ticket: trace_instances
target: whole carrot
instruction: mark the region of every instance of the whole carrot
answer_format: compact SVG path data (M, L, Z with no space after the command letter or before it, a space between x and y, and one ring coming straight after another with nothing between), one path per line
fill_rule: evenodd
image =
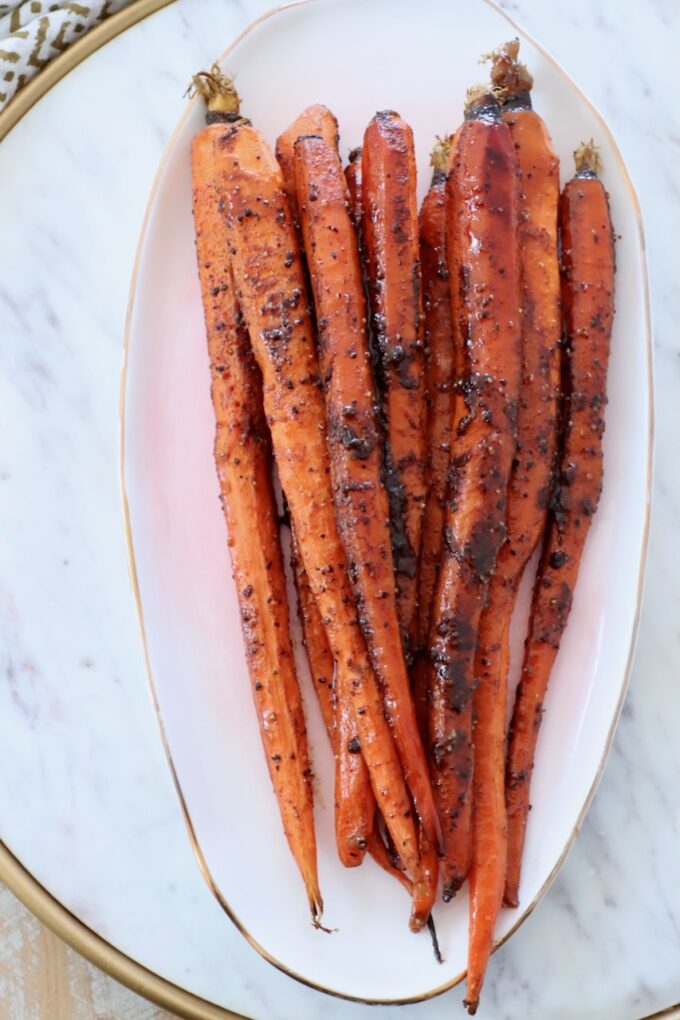
M323 905L318 883L310 766L303 710L289 634L285 578L271 478L272 459L270 438L263 409L262 383L235 294L225 224L220 209L222 199L221 180L224 158L219 141L235 113L236 99L214 68L212 74L195 78L195 89L208 100L208 125L195 136L192 145L193 204L198 267L205 318L211 374L211 391L216 423L214 450L234 578L237 588L246 653L261 736L287 839L303 878L313 922L318 925Z
M508 906L517 906L522 852L529 808L529 788L547 684L567 622L587 534L599 501L602 484L602 443L607 373L614 308L614 242L607 195L599 176L600 158L592 141L575 152L576 176L566 184L560 200L560 223L562 234L562 298L567 346L565 368L566 427L559 462L559 472L534 591L521 677L511 722L506 775L506 794L508 818L508 864L504 899Z
M384 691L385 705L408 786L428 837L435 843L440 837L439 822L409 686L409 678L401 644L390 539L388 501L383 484L379 428L366 329L366 311L356 234L350 217L347 187L337 151L318 136L301 136L295 144L296 195L319 332L319 356L325 395L329 454L337 523L349 564L349 570L373 667Z
M333 700L334 724L338 738L333 744L336 766L335 801L335 818L336 840L341 861L347 868L361 864L365 854L367 838L374 826L375 803L366 766L362 756L352 751L359 743L356 721L348 701L349 693L335 690ZM299 214L295 185L295 142L300 135L311 133L324 138L336 151L338 142L338 126L336 118L326 106L316 104L306 108L277 139L276 154L301 245ZM310 660L323 654L324 644L326 653L332 657L327 637L319 632L317 624L323 629L324 625L316 606L292 523L291 528L294 545L298 551L295 577ZM308 605L308 595L314 605Z
M425 354L425 386L427 405L426 431L427 469L427 495L424 516L422 544L418 568L418 605L416 655L413 670L414 698L423 733L427 731L428 685L429 672L426 654L434 591L441 560L448 471L452 451L454 394L456 365L462 352L456 358L446 245L446 173L452 138L437 139L431 155L432 181L419 213L420 248L423 294Z
M451 463L441 571L438 578L430 634L431 679L430 730L435 786L448 848L443 864L443 897L450 900L467 876L471 854L471 790L473 767L472 726L472 699L475 686L475 654L479 625L498 551L504 541L507 489L515 449L517 404L520 378L520 282L517 231L518 225L517 165L510 131L502 119L497 101L484 90L470 90L464 121L451 152L447 185L447 248L456 341L465 352L454 407L454 448Z
M373 328L379 354L382 405L386 431L386 472L400 620L408 652L413 641L417 601L417 563L420 550L425 493L425 393L423 381L424 359L416 193L416 169L412 130L395 112L377 112L365 131L361 158L363 219L362 223Z
M264 404L281 482L288 503L307 574L328 635L335 662L338 703L352 706L363 756L369 770L375 797L404 864L412 869L419 861L415 827L399 760L361 630L348 577L348 564L335 521L322 392L319 387L317 357L296 230L279 167L263 136L245 120L238 121L225 132L219 141L227 157L222 180L233 270L238 296L263 381Z
M519 42L515 39L492 54L494 93L501 97L503 117L513 139L519 170L519 237L522 302L522 383L518 408L517 451L510 478L507 507L507 539L499 552L480 626L475 670L480 682L474 694L474 779L473 852L470 876L470 928L466 1000L470 1011L477 1005L493 940L493 933L504 891L507 853L507 823L505 807L505 742L510 623L519 586L528 562L543 535L554 474L558 434L557 405L560 376L559 342L561 331L559 270L557 252L557 217L559 197L559 165L544 123L531 107L532 78L518 59Z

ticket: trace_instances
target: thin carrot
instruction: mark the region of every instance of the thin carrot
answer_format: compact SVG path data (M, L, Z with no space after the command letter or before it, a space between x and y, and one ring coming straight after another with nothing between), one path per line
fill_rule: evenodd
M382 406L386 429L386 473L401 626L409 654L416 620L417 592L416 571L421 542L425 491L425 392L423 383L424 355L416 193L416 169L412 130L395 112L385 111L376 114L365 131L362 153L362 180L363 232L373 327L379 353Z
M350 217L347 187L337 151L318 136L301 136L295 144L295 162L297 201L319 332L319 358L325 394L329 454L337 523L349 564L349 570L373 667L383 687L385 704L406 779L418 813L429 839L436 844L440 836L439 822L430 784L427 762L419 734L401 642L390 538L388 499L383 483L379 428L366 329L366 310L356 234Z
M399 760L360 627L348 576L348 565L335 520L326 437L323 397L319 387L316 352L296 231L279 166L261 134L243 119L229 128L219 140L225 154L224 189L225 207L237 293L263 380L264 404L279 472L315 600L325 624L335 662L338 705L351 706L356 720L362 754L369 770L374 793L404 864L411 869L418 863L418 852L414 821Z
M436 897L439 872L439 856L423 832L421 826L419 831L420 861L412 882L407 883L413 899L410 926L412 930L418 931L430 921L432 908ZM358 237L363 267L362 198L361 190L362 186L361 148L354 148L349 155L349 162L345 169L345 175L349 192L350 210ZM417 700L415 704L419 731L423 742L427 741L426 716L420 715ZM433 933L433 942L437 954L436 937ZM366 281L364 277L364 285L366 290Z
M336 696L333 700L335 734L342 737L333 744L336 764L335 805L335 820L336 838L340 859L346 867L358 866L362 861L365 853L367 833L372 831L375 805L367 769L362 757L350 750L358 744L358 731L351 711ZM332 147L337 150L338 138L338 127L336 118L326 106L313 105L306 108L279 137L276 144L276 155L282 174L284 185L295 220L300 246L299 215L295 187L295 169L294 146L299 134L315 133L325 138ZM317 607L309 607L306 615L312 630L307 639L308 650L320 652L325 642L327 654L332 656L327 638L318 632L312 620L324 628ZM301 608L304 613L307 590L313 598L301 555L297 555L297 568L294 573ZM299 552L294 524L290 523L293 541Z
M465 352L459 391L454 404L454 449L450 470L442 565L437 584L430 634L431 679L430 732L437 795L448 847L443 865L445 901L453 896L467 875L471 858L472 704L475 681L474 658L481 615L499 548L504 540L507 489L515 447L515 426L520 377L520 286L517 236L518 196L515 155L509 130L502 120L496 100L484 91L470 90L465 120L451 153L447 190L447 247L456 342Z
M420 210L419 221L426 353L425 380L427 399L427 495L419 567L418 634L421 642L426 642L432 602L441 554L445 508L446 482L452 446L452 419L456 365L462 353L455 350L453 318L450 297L449 273L446 254L446 171L452 138L437 139L431 155L432 180Z
M479 684L475 692L473 854L470 876L470 928L466 1000L470 1011L478 1003L505 883L507 848L507 822L505 806L505 729L509 657L508 637L517 592L528 562L543 535L555 467L558 432L557 403L559 385L560 289L557 249L557 217L559 197L559 165L544 123L531 107L532 78L518 59L518 39L492 53L494 92L502 97L502 112L514 144L520 176L519 233L522 291L522 384L518 411L517 452L510 478L507 509L507 540L500 549L480 627L476 668Z
M508 817L508 864L504 901L512 907L518 904L520 870L529 806L529 787L547 685L567 622L588 531L599 501L603 474L602 443L607 374L614 307L614 243L607 194L599 178L600 158L592 142L575 151L576 176L566 184L560 202L560 223L562 234L562 292L567 350L565 369L566 428L560 457L558 478L534 591L522 671L511 724L506 773L506 797Z
M198 264L211 369L211 392L216 422L214 450L233 572L239 602L246 654L263 745L288 842L303 877L313 921L318 924L323 905L318 883L310 765L303 709L289 634L286 588L271 475L272 459L270 438L262 404L262 380L252 352L235 293L225 225L220 211L223 156L219 141L235 112L235 100L227 89L215 96L211 84L218 72L214 69L212 75L195 78L196 89L208 99L209 124L196 135L192 144L193 206Z

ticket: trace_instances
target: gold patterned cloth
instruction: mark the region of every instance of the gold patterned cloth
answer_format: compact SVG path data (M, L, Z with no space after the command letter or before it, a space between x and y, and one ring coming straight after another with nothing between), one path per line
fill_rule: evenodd
M134 0L4 0L0 0L0 112L18 90L50 61L99 22L129 4Z

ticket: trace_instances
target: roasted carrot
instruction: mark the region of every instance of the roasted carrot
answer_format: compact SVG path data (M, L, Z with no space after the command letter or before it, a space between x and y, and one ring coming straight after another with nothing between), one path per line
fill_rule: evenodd
M452 425L456 360L446 246L446 174L451 138L437 140L431 155L433 170L432 180L419 214L420 245L424 313L426 418L427 490L422 542L418 567L418 611L413 682L414 699L422 733L427 732L428 690L429 671L426 653L433 596L441 559L446 498L446 483L451 455L453 431Z
M443 868L445 901L455 894L467 875L471 857L472 699L475 683L474 660L479 624L490 578L504 537L507 488L515 447L515 427L520 377L520 286L517 234L518 194L513 143L494 97L471 89L464 121L451 152L447 189L447 248L456 344L465 352L454 407L454 448L451 462L441 570L437 581L429 643L431 670L430 734L435 785L447 846Z
M336 664L336 689L341 720L343 705L355 716L361 752L368 767L375 796L404 864L411 869L419 862L416 832L401 766L361 630L349 580L347 559L336 526L327 446L323 396L320 392L316 351L296 230L279 166L261 134L244 119L226 129L218 141L225 154L223 185L231 256L238 297L263 380L264 405L280 477L314 597L322 617Z
M529 790L537 739L548 682L569 614L585 542L600 496L603 470L602 451L607 372L614 307L614 243L607 194L599 178L600 158L592 142L575 151L576 175L565 187L561 197L559 214L562 237L562 298L567 349L564 369L566 409L566 424L560 456L558 477L534 590L522 670L511 723L506 774L506 797L508 817L508 865L504 900L508 906L517 906L522 852L529 808Z
M282 171L284 184L291 209L297 219L297 202L295 192L294 148L297 138L303 135L318 135L325 139L333 148L337 149L339 139L337 118L325 105L313 104L306 108L276 140L275 154Z
M318 883L310 765L304 715L289 633L286 587L271 474L272 462L271 442L263 408L262 383L236 297L224 220L220 210L224 155L219 143L235 112L236 98L221 86L217 95L213 87L219 72L214 68L211 76L196 77L195 88L207 98L209 124L196 135L192 144L193 207L198 265L206 327L216 428L214 451L234 579L237 590L248 665L261 736L287 839L303 878L314 924L318 924L323 905Z
M434 591L441 556L447 477L452 445L452 420L456 363L461 354L455 351L453 320L450 297L449 274L446 252L446 174L451 138L437 139L431 155L433 171L431 184L422 204L419 217L420 235L420 256L422 276L426 358L425 371L425 386L427 401L426 445L427 451L427 495L419 566L418 633L420 641L426 641Z
M499 551L478 638L476 673L479 683L474 696L474 779L473 852L470 876L470 928L466 999L469 1011L476 1009L493 940L493 933L504 891L507 850L507 822L505 806L505 740L510 624L519 586L528 562L543 535L555 467L558 432L557 413L560 368L559 343L561 330L559 269L557 251L557 217L559 197L559 165L544 123L531 107L532 77L517 59L519 42L515 39L492 54L494 92L502 97L503 119L509 127L518 162L520 189L519 206L520 216L519 235L522 300L522 384L518 409L517 451L510 478L507 508L507 539Z
M366 835L372 828L375 804L370 785L370 780L363 758L349 749L357 745L358 735L352 712L334 697L333 711L336 715L337 733L343 736L333 744L336 764L335 807L336 840L342 863L348 867L360 865L365 853ZM284 185L295 220L300 244L299 222L295 185L294 145L299 134L316 133L323 137L337 150L338 127L336 118L326 106L314 105L305 109L277 140L276 155L282 173ZM307 592L313 598L301 555L297 555L295 577L299 601L303 610ZM333 657L327 639L313 625L308 640L319 652L325 641L327 654ZM310 607L307 616L311 622L315 620L324 628L318 610ZM293 524L290 525L294 544L299 549Z
M363 235L374 336L379 351L381 400L386 432L386 474L401 627L409 655L416 620L417 586L416 569L420 550L425 492L425 392L423 382L424 354L416 192L416 169L412 130L395 112L385 111L376 114L365 131L362 153L362 181Z
M301 136L295 144L297 201L316 314L321 374L324 382L330 463L337 523L349 564L349 571L373 667L383 687L385 703L406 780L426 833L435 844L440 838L439 822L430 784L427 762L419 734L401 642L390 537L388 498L383 484L379 426L366 329L366 311L357 239L350 216L347 187L337 151L318 136Z
M422 831L422 826L419 832L421 858L413 883L409 884L413 898L410 925L413 931L418 931L429 921L437 890L439 870L439 858L437 852ZM345 172L349 195L351 215L358 234L360 252L363 252L362 225L362 202L361 191L362 183L361 160L361 148L355 148L350 153ZM416 716L422 741L427 742L426 717L419 714L419 707L416 700ZM436 937L433 933L433 940L436 947Z

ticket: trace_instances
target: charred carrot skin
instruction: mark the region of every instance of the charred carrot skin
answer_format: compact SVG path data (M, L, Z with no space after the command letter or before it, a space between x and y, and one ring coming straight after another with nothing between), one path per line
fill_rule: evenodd
M529 806L529 789L544 698L553 664L567 623L585 541L598 504L602 483L602 444L607 374L614 307L614 241L606 191L597 175L599 160L592 144L576 151L577 175L565 186L560 203L560 223L562 234L562 297L567 344L566 373L566 427L556 487L534 592L522 672L511 723L506 776L506 798L508 817L508 864L504 900L508 906L517 906L521 863Z
M467 876L471 858L472 700L476 680L474 661L480 619L497 554L504 539L507 487L515 449L517 404L520 378L520 287L517 235L518 203L515 156L510 132L502 120L497 102L486 94L471 100L452 154L447 185L447 246L455 330L465 353L454 409L454 450L451 462L442 565L437 584L430 636L431 679L430 732L435 788L448 847L442 868L444 900L451 898Z
M215 456L234 579L237 589L246 654L261 736L287 839L303 878L313 919L318 921L323 905L318 883L310 766L303 710L289 634L287 598L274 495L271 480L272 457L270 439L262 403L262 382L236 299L223 218L219 209L221 198L219 175L223 160L218 141L226 128L215 122L195 136L192 148L193 200L197 255L210 361L212 399L216 417Z
M325 393L329 451L336 516L372 664L383 688L386 708L408 786L428 837L435 843L439 838L439 822L411 695L408 674L402 649L394 581L387 496L383 485L379 427L366 328L366 312L357 239L350 216L348 192L338 153L318 136L302 136L295 144L297 200L317 319L320 363Z
M373 329L379 352L381 400L386 430L386 472L399 607L403 635L408 647L413 642L417 600L417 563L420 550L426 483L424 356L416 194L416 170L412 130L395 112L383 110L372 119L365 133L362 151L362 220Z
M339 135L337 118L325 105L314 104L307 107L277 139L275 149L275 154L283 175L284 185L292 211L297 219L297 201L295 191L294 147L297 138L303 135L317 135L325 139L330 146L337 150Z
M345 177L349 196L351 217L358 235L360 251L363 243L361 235L362 229L362 188L361 147L357 147L350 152L349 161L345 169Z
M522 298L522 383L519 401L516 454L510 478L507 509L507 538L499 552L480 626L476 662L479 684L474 695L474 772L473 855L470 876L470 924L466 999L469 1011L476 1009L493 943L493 933L503 897L507 854L507 822L505 806L505 740L510 624L519 585L530 558L543 535L554 474L558 433L557 418L560 369L559 344L561 331L560 286L557 252L557 219L559 196L559 165L544 123L531 108L531 76L517 60L518 40L498 50L493 77L504 93L503 118L510 130L518 162L520 186L519 206L520 214L519 234Z
M311 587L325 626L336 665L336 688L339 706L353 706L363 756L368 767L375 796L404 864L411 869L418 861L415 826L396 748L382 709L382 701L361 632L348 576L348 564L336 526L325 431L325 415L304 276L295 228L280 169L262 136L244 121L227 130L219 141L225 152L224 190L225 208L237 294L248 327L255 356L263 376L264 404L282 486L288 503Z

